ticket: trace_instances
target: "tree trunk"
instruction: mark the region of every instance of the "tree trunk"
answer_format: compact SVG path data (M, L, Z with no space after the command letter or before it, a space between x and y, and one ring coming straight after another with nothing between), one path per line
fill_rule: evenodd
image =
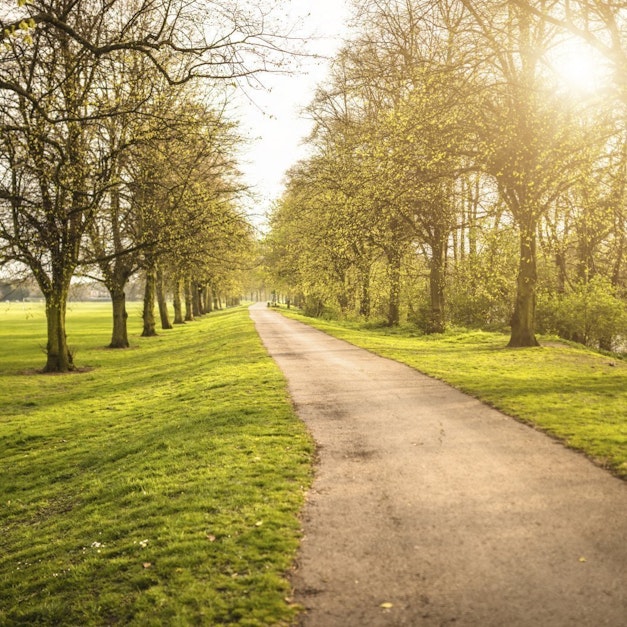
M200 315L205 315L208 311L206 296L206 287L198 282L197 286L198 302L198 309Z
M163 274L160 268L156 272L156 294L162 329L166 330L174 328L170 322L165 295Z
M361 280L361 290L359 311L360 315L367 319L370 317L371 311L370 281L370 272L363 272Z
M126 301L123 287L110 288L111 301L112 299L113 325L111 342L107 348L127 348L130 346L128 338L127 325L128 316L125 305Z
M187 279L184 286L185 292L185 322L194 321L193 300L192 292L193 290L193 285L191 280Z
M558 294L564 294L566 289L567 276L566 263L566 255L561 251L555 252L555 262L557 269L557 285L556 289Z
M577 250L578 255L577 272L577 276L581 282L586 283L595 276L594 247L589 237L587 227L584 227L580 235Z
M50 373L54 372L63 373L74 370L73 357L68 347L65 327L66 309L68 288L61 288L46 295L47 339L47 359L44 372Z
M508 347L527 347L540 346L535 336L536 290L537 279L536 256L536 235L535 222L530 225L520 225L520 261L517 282L517 290L515 307L511 322L511 335Z
M350 307L350 300L348 292L347 294L346 286L342 284L342 288L337 296L337 301L340 308L341 314L346 314Z
M446 241L441 237L435 237L436 241L432 245L432 254L430 266L430 317L427 330L428 333L443 333L445 330L445 269Z
M212 299L211 289L209 285L205 285L203 295L205 306L205 312L210 314L213 310Z
M625 235L625 231L622 224L617 222L615 228L615 232L617 235L618 243L618 247L612 273L612 285L617 288L620 284L620 279L622 275L622 269L624 254L627 242L627 238Z
M200 317L203 313L201 301L201 293L202 289L196 281L192 281L191 286L192 305L193 313L194 317Z
M154 268L151 268L146 271L146 280L144 296L143 325L142 337L152 337L157 335L155 318L154 314L155 296L155 286L156 280Z
M177 279L175 282L173 298L174 318L174 324L184 324L185 322L184 318L181 294L184 288L184 281L181 279Z
M388 318L387 322L388 326L398 326L400 319L400 303L401 281L401 256L399 252L395 250L388 253L389 300L388 313Z

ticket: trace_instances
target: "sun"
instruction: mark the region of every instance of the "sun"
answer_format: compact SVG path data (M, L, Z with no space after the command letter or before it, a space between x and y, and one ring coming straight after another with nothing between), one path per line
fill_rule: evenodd
M608 85L610 77L609 63L598 51L586 42L574 37L560 41L550 53L549 65L558 89L582 95L590 95L596 93Z

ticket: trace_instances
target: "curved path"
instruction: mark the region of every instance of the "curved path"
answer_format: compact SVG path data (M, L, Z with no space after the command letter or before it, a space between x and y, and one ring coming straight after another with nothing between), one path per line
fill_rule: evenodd
M258 304L250 310L262 340L287 377L294 404L319 446L319 464L303 515L304 537L292 581L296 600L307 608L301 624L313 627L427 626L431 625L569 627L609 625L619 627L627 626L627 485L546 436L445 385L400 364L373 355L283 316Z

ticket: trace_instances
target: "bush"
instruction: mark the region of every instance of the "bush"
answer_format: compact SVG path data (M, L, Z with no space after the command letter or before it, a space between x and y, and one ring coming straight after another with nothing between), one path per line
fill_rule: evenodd
M569 292L562 294L540 293L538 301L538 325L543 331L554 332L564 338L580 342L587 345L617 351L619 342L627 336L627 303L617 296L615 289L605 277L596 276L586 283L581 281Z
M324 310L324 304L321 298L316 296L308 295L305 296L303 309L305 316L317 318L321 316Z

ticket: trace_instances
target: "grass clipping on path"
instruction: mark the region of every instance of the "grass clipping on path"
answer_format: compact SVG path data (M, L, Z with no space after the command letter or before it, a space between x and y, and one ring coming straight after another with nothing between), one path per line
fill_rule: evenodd
M35 307L26 314L16 305L4 307L0 341L0 624L102 624L251 625L287 624L297 610L286 601L290 587L285 577L299 542L298 514L309 482L312 445L302 423L295 418L280 372L262 347L246 309L223 311L150 339L138 338L139 328L131 330L134 349L123 351L104 350L110 331L109 308L102 305L74 305L68 319L68 333L80 366L93 366L89 372L60 376L22 374L27 369L44 365L37 338L46 328L42 310ZM138 313L131 313L130 321L138 328Z
M539 348L506 349L508 338L504 334L475 331L457 331L421 337L408 329L367 328L364 324L318 320L287 312L291 316L372 352L406 364L426 374L444 381L495 407L564 441L568 446L584 453L622 478L627 478L627 362L578 346L571 346L552 338Z

